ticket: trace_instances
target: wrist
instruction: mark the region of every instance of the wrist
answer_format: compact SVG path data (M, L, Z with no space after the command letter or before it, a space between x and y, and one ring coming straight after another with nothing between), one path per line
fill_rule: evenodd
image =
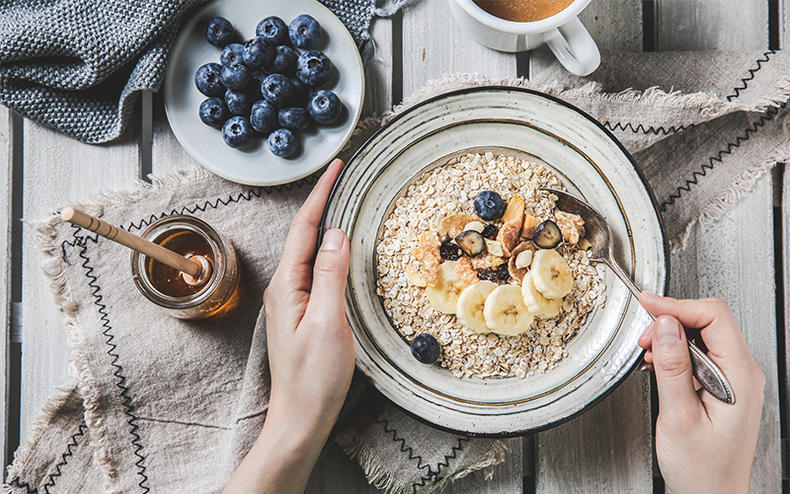
M277 449L282 453L293 453L299 455L308 455L312 453L318 454L329 435L334 421L330 421L310 413L300 407L280 407L276 401L271 401L264 425L256 442L256 446L268 444L277 444Z

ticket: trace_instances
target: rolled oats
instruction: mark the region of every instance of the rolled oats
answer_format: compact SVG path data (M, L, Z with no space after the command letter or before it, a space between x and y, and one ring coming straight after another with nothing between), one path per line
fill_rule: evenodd
M466 154L430 171L407 189L405 196L395 201L395 209L385 221L380 242L376 249L378 257L378 278L377 293L382 297L385 310L400 334L409 342L419 333L428 333L437 338L443 348L440 364L459 377L523 377L555 368L560 360L567 356L566 344L585 323L594 307L604 305L605 288L601 275L589 262L587 252L567 243L560 244L556 250L568 261L574 280L573 290L564 298L560 314L550 319L536 319L530 331L519 336L506 337L491 333L480 335L473 333L452 316L441 314L432 307L422 289L409 282L408 266L417 261L425 281L433 282L437 263L436 240L427 245L423 233L442 230L440 223L449 214L464 214L442 226L453 233L475 218L471 203L481 190L496 190L506 202L517 195L525 200L525 212L532 217L557 220L556 196L538 192L542 188L562 188L561 183L556 175L541 165L511 156L488 154ZM560 214L559 218L569 232L574 219ZM499 257L490 256L492 260L486 264L494 264ZM534 220L528 218L530 228L534 228Z

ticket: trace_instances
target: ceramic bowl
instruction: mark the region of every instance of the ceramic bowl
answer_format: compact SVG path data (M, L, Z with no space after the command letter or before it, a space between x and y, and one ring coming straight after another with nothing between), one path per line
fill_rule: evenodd
M639 362L643 351L636 345L640 334L651 320L612 273L600 266L606 285L606 303L594 310L587 322L567 344L568 355L553 370L523 378L459 378L440 366L419 364L389 319L376 292L376 242L384 220L389 215L397 198L424 172L443 164L458 153L491 151L513 153L542 163L557 173L567 189L585 198L608 220L613 232L616 256L641 288L663 294L667 282L668 262L665 236L652 194L629 154L607 130L581 111L557 99L533 91L512 88L490 87L455 91L428 100L399 115L378 132L350 160L336 186L325 214L323 228L339 227L350 233L351 261L346 303L348 317L354 334L357 365L383 394L412 414L445 429L476 435L514 435L536 430L564 421L592 405L617 386Z
M364 72L359 52L351 35L341 21L328 9L316 0L291 0L280 2L255 2L247 0L225 0L210 3L193 14L179 34L169 59L164 84L164 100L167 117L176 138L199 163L216 174L234 182L252 185L276 185L294 181L311 174L327 164L343 147L354 131L362 110L364 94ZM207 126L198 117L199 104L207 98L196 89L193 75L201 65L211 62L219 63L220 49L205 41L205 28L208 20L216 16L228 18L246 40L254 36L258 22L269 16L279 16L287 23L300 14L309 14L318 21L324 32L319 49L327 55L336 67L335 76L325 87L335 92L344 105L344 117L339 123L328 127L313 126L299 133L300 149L294 157L287 159L276 158L267 148L265 139L257 138L251 147L240 150L228 147L223 141L221 131Z

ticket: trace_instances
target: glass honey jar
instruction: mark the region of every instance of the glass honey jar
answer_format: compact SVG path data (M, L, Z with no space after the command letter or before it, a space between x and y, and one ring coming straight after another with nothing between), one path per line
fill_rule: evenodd
M142 295L172 316L181 319L198 319L225 314L235 306L238 299L240 272L238 258L231 242L199 218L183 215L174 215L157 220L141 233L141 237L202 264L204 268L200 279L187 281L188 275L136 251L131 252L131 265L133 281Z

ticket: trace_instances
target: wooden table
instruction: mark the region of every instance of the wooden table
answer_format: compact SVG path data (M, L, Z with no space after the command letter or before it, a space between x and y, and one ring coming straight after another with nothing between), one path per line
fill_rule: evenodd
M65 373L69 352L63 327L63 315L55 309L47 280L41 272L42 256L34 244L35 230L22 220L42 218L69 199L84 198L88 190L122 188L148 175L195 165L175 139L164 116L160 96L148 94L141 99L139 121L119 143L108 146L87 146L15 115L0 106L0 184L6 214L0 214L0 244L8 266L0 272L0 320L5 336L0 341L0 398L3 402L2 442L5 464L53 389ZM779 493L783 484L780 421L788 426L786 338L790 246L783 234L790 229L790 177L780 165L714 224L694 229L687 250L672 256L671 294L680 297L719 296L730 304L767 379L762 424L752 479L752 493ZM647 373L635 373L609 397L585 414L554 429L508 441L511 453L489 482L473 476L454 483L447 491L467 493L574 492L651 493L665 490L655 462L652 431L657 410L654 387ZM782 48L790 0L594 0L581 17L602 49L639 50L732 50ZM392 18L376 20L372 31L377 47L377 59L367 66L368 86L366 114L384 111L429 80L448 72L478 72L494 77L533 76L552 59L545 49L518 55L497 54L476 44L452 22L447 0L423 0ZM365 482L360 469L332 445L311 476L308 493L352 493L377 492Z

